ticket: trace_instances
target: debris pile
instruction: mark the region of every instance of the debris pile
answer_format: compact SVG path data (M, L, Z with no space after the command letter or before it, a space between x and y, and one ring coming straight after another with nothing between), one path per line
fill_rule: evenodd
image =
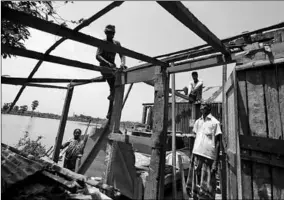
M1 195L3 199L16 200L21 200L26 199L33 200L74 199L94 200L107 199L118 199L122 198L118 190L101 182L94 180L61 167L47 158L37 158L31 157L14 148L2 143L1 152L2 161L1 164Z

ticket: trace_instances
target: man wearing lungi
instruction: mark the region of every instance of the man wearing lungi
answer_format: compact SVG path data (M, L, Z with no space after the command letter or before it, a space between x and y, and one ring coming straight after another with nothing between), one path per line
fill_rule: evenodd
M202 115L195 123L193 128L193 132L195 137L191 160L187 182L187 189L190 196L194 199L215 199L216 187L216 176L217 168L219 160L220 146L222 131L221 133L220 122L216 118L211 115L211 103L202 103L200 108Z

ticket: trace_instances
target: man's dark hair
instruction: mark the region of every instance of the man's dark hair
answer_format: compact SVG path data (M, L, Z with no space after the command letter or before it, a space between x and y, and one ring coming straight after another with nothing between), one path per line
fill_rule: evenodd
M198 76L198 74L195 70L193 73L192 71L192 76L194 76L194 75Z
M82 131L79 129L75 129L73 133L73 134L78 131L81 135Z
M105 28L105 32L115 32L115 26L113 25L107 25Z

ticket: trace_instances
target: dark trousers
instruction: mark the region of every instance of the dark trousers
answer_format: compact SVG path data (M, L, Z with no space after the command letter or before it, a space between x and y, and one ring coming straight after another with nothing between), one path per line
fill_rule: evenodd
M101 73L106 80L109 86L110 90L109 106L108 111L107 118L109 118L110 117L113 105L113 101L115 88L115 77L113 76L111 76L108 74Z

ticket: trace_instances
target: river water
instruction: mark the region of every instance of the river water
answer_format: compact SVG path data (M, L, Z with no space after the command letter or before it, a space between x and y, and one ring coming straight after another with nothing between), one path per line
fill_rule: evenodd
M42 136L44 137L40 140L42 144L46 146L47 149L55 144L55 140L57 133L59 125L60 120L34 117L23 116L4 114L2 114L1 131L1 139L2 143L9 144L7 145L13 146L18 143L19 139L24 136L25 132L28 131L32 139L37 139L38 136ZM73 133L74 129L78 128L82 130L82 134L84 134L88 123L83 122L67 121L65 130L64 134L63 143L73 137ZM91 124L88 130L89 134L96 125L97 124Z

